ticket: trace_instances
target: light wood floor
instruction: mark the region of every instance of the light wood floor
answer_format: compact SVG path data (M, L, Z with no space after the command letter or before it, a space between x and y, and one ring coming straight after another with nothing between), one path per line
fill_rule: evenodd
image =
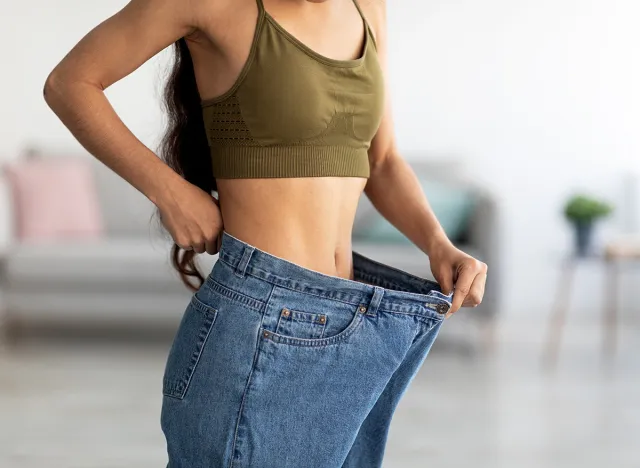
M541 330L525 325L502 331L496 353L488 357L458 355L438 342L400 405L392 425L385 468L451 467L500 468L640 467L640 328L625 328L617 358L608 364L600 360L597 327L569 327L556 374L543 373L538 362ZM159 427L160 383L168 342L133 346L123 341L94 344L76 343L64 338L63 343L26 343L11 351L0 352L0 468L77 468L165 467L164 441Z

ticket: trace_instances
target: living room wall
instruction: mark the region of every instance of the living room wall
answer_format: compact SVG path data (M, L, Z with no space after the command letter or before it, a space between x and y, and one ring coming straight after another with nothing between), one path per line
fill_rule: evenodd
M640 4L631 0L546 0L428 1L397 0L389 3L390 64L396 126L401 147L409 154L454 155L465 161L468 172L488 185L498 197L502 208L505 269L503 306L505 314L539 320L541 312L545 319L558 278L560 257L571 248L571 232L558 212L568 193L581 188L615 202L618 211L600 230L600 239L638 227L639 208L625 201L629 178L640 175L640 94L637 87L640 77L640 59L635 49L640 40L637 19L640 15ZM603 274L595 264L580 270L575 292L575 316L599 313L602 299L599 285ZM627 307L637 303L629 292L622 301ZM624 279L627 285L640 279L631 272Z
M5 46L3 56L0 119L0 159L12 158L29 142L60 150L77 149L78 144L47 106L42 97L42 89L47 75L71 47L92 28L125 5L127 1L115 1L89 2L77 0L64 0L56 1L36 0L32 2L9 2L2 6L3 13L0 17L0 38ZM107 89L107 96L123 120L142 142L151 147L156 146L163 123L159 102L163 74L170 55L165 50L124 79Z
M640 40L636 19L640 14L640 5L632 0L540 0L432 1L395 0L389 2L390 75L396 126L400 146L408 158L457 159L464 161L465 170L494 193L501 209L504 256L503 312L514 318L538 318L540 313L546 314L557 279L559 259L570 247L571 233L558 212L566 196L578 187L606 197L619 207L615 215L600 231L601 238L633 228L634 221L625 203L625 176L639 173L640 135L636 128L640 118L640 61L635 49ZM69 48L93 26L123 6L125 1L88 2L79 0L35 1L26 3L12 2L4 6L0 22L0 37L4 46L0 117L0 159L12 159L28 141L58 150L77 149L78 145L45 104L40 93L47 74ZM155 147L162 125L159 97L161 78L168 56L165 52L107 91L107 95L124 121L147 146ZM599 312L600 293L593 283L601 280L597 268L585 270L576 293L581 313ZM635 302L626 296L626 305Z

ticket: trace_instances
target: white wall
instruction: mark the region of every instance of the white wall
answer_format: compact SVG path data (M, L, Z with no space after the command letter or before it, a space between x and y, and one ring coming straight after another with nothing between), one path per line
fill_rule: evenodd
M0 41L4 45L0 68L0 160L13 158L29 141L58 149L79 149L79 144L46 105L42 96L42 89L47 75L69 50L91 29L124 6L127 2L123 0L92 2L77 0L35 0L30 2L3 2L0 18ZM125 79L115 84L107 90L107 96L123 120L142 142L152 147L157 144L163 121L159 100L163 75L169 55L164 53L145 64Z
M571 233L558 211L568 193L575 189L585 189L619 204L617 215L601 227L600 240L619 232L630 223L624 218L623 176L631 171L640 172L640 58L636 50L640 40L640 3L634 0L455 0L419 2L411 0L389 1L390 64L395 118L400 145L410 155L419 149L431 155L448 154L458 155L466 160L469 173L486 183L498 196L503 209L505 236L505 264L508 273L502 285L507 291L504 302L505 313L539 318L541 313L546 317L557 278L559 255L571 248ZM599 270L594 266L582 269L578 281L574 313L599 312L601 298ZM625 279L627 285L640 279L631 275ZM632 307L632 302L626 294L625 304Z
M570 232L558 212L565 196L575 188L585 188L620 204L622 175L632 170L639 172L640 62L638 57L640 4L634 0L487 0L480 2L471 0L389 1L390 57L392 93L399 143L407 154L436 158L440 153L465 158L468 172L495 192L503 212L505 265L508 273L501 286L507 291L504 312L513 316L532 317L546 316L557 274L558 256L570 247ZM27 141L59 148L75 148L79 146L44 103L40 90L49 71L85 32L124 5L126 1L90 2L76 0L36 1L5 3L0 21L0 38L4 45L0 81L0 159L12 158ZM121 117L143 142L153 148L163 127L158 97L167 55L154 59L106 92ZM592 282L600 280L595 268L584 272L576 304L581 313L597 311L601 298ZM625 223L620 211L601 231L602 237L619 231Z

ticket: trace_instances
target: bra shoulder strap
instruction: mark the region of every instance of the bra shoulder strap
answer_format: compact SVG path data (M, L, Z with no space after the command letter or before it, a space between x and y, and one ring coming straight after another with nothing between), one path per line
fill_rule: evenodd
M360 15L362 19L368 34L372 41L374 46L377 50L377 46L375 38L373 31L362 10L360 6L359 5L358 0L353 0L353 2ZM262 3L262 0L257 0L261 3Z

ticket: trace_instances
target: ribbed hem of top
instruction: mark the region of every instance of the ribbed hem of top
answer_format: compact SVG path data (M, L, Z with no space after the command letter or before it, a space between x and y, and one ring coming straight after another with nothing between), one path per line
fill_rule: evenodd
M344 146L291 146L287 147L277 146L234 146L232 147L212 147L211 151L213 174L215 178L282 178L336 176L369 178L370 170L367 149Z

